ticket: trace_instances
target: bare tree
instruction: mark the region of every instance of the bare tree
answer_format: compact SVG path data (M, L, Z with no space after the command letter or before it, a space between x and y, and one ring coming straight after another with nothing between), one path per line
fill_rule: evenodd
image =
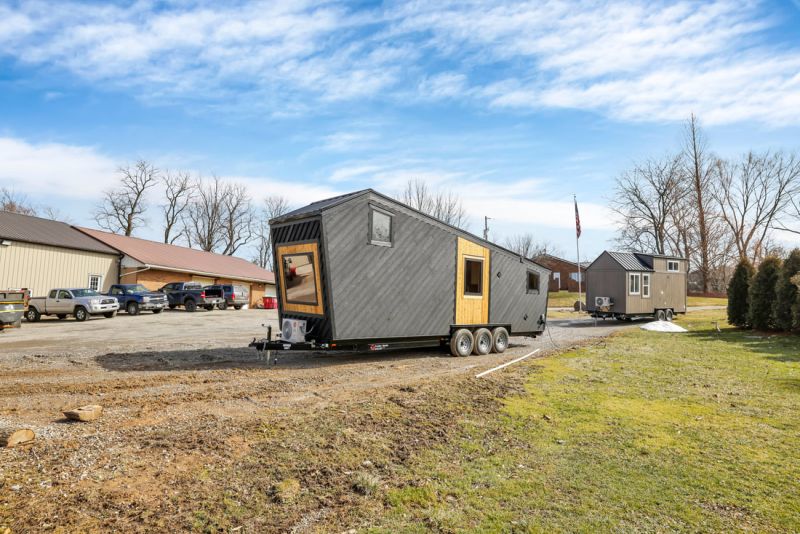
M223 215L222 225L224 246L222 253L226 255L234 255L240 247L248 243L252 240L254 232L254 216L250 197L246 187L241 184L226 184L222 197Z
M164 188L165 203L161 205L164 227L164 243L173 244L184 236L187 230L183 222L194 196L195 186L189 173L183 172L172 173L168 171L161 178L161 182Z
M258 224L257 235L256 257L252 261L260 267L266 269L274 269L271 236L269 222L275 218L285 214L289 211L289 205L286 197L275 195L265 197L261 212L261 216Z
M199 177L195 184L195 196L187 211L187 237L191 246L195 246L205 251L213 251L219 249L225 241L223 226L225 185L219 178L215 176L208 182Z
M787 218L791 218L793 221L793 226L788 224L783 219L776 222L775 227L776 229L800 235L800 200L797 198L799 194L790 195L789 205L787 207Z
M792 203L792 196L800 190L800 160L794 155L787 155L781 152L758 154L751 152L735 163L719 160L716 166L717 183L713 191L713 196L719 207L721 216L732 234L738 256L756 263L766 255L765 245L769 244L769 235L774 226Z
M3 186L0 190L0 211L4 211L26 215L37 215L37 210L28 200L25 196Z
M561 255L562 251L555 245L547 241L537 241L532 234L528 233L518 234L509 237L504 240L504 246L508 249L516 253L525 258L533 259L546 254L557 256Z
M616 181L615 195L610 204L612 209L621 217L621 226L617 240L623 248L664 254L673 252L674 244L669 238L675 229L675 215L679 206L686 200L687 189L682 178L680 156L667 156L658 160L649 160L622 174Z
M685 172L691 184L691 198L693 202L685 202L677 212L676 226L683 235L679 236L684 242L682 256L691 258L692 248L696 247L699 258L697 263L701 278L702 292L708 293L712 266L709 219L713 217L710 211L709 192L714 176L715 159L709 152L707 141L696 116L692 113L684 127L682 156Z
M118 171L121 175L119 187L105 191L101 203L97 208L94 215L95 220L100 227L109 231L127 236L132 235L135 229L145 223L144 214L147 208L146 199L146 191L157 184L159 174L157 169L150 163L140 159L135 165L120 167Z
M411 179L407 183L400 200L409 206L455 227L466 229L467 225L467 216L460 198L455 194L449 191L432 192L424 181L416 179Z

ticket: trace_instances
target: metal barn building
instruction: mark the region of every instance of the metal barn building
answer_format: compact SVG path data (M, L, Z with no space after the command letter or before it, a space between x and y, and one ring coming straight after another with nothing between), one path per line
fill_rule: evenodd
M28 288L34 296L43 295L54 287L73 287L90 288L105 292L111 284L117 283L119 259L117 251L80 232L63 222L9 212L0 211L0 289L15 288Z
M670 319L677 313L685 313L687 308L687 282L688 260L679 257L649 254L613 252L605 251L589 265L586 272L587 280L587 309L592 315L625 319L636 317L651 316L661 319Z

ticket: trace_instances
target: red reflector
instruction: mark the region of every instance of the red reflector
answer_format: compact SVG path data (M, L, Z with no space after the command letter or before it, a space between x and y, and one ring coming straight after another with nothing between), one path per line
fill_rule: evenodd
M203 292L205 291L201 292L200 297L201 298L205 298L206 296L205 292Z

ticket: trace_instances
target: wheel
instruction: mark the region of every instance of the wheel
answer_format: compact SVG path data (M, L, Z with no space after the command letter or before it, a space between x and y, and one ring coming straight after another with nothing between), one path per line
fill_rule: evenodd
M235 305L234 308L236 310L241 310L242 308L242 306L240 305Z
M472 353L475 355L485 355L491 352L493 347L493 337L491 332L485 328L480 328L473 334L474 338L474 345Z
M136 301L132 301L127 304L126 309L127 313L130 315L138 315L140 310L139 309L139 305Z
M466 329L459 329L451 336L450 347L452 355L461 357L468 356L472 351L474 343L473 333Z
M103 314L105 318L111 318L115 317L117 313L116 311L111 311L113 312L107 312Z
M655 314L656 319L659 321L663 321L667 318L666 317L664 310L657 310Z
M41 318L41 316L39 312L35 308L29 307L25 314L25 317L28 322L38 322Z
M666 309L666 320L668 321L672 321L674 317L674 313L672 309L668 309L667 311Z
M67 318L67 314L57 314L57 318L60 320L65 320Z
M499 353L503 353L508 347L509 342L509 338L508 331L503 327L498 327L492 330L492 348L493 352Z
M219 310L225 310L228 308L228 304L227 301L220 302L217 306Z
M185 308L187 312L195 312L197 308L197 303L193 300L187 300L184 304Z
M163 310L163 308L157 308L153 310L153 314L160 314Z
M80 322L86 321L89 317L89 315L87 311L84 307L80 306L75 309L74 314L76 320Z
M177 305L173 304L170 304L168 305L169 309L173 310L177 308Z
M627 319L623 316L619 316L619 315L615 317L617 319L615 320L621 321L621 322L626 320Z

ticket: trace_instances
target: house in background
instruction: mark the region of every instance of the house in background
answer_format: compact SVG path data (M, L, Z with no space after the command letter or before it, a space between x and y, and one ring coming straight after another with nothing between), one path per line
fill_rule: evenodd
M250 307L255 306L265 296L275 297L275 278L273 273L241 258L213 253L134 237L129 237L92 229L76 227L84 236L117 252L121 257L120 264L119 283L129 284L139 283L151 290L156 290L171 282L194 281L204 285L223 284L243 285L250 290Z
M107 290L111 284L118 283L119 252L109 246L92 238L63 222L15 213L0 211L0 288L29 288L33 296L45 295L50 289L60 287L89 288L101 291Z
M535 259L536 262L546 267L552 271L549 281L549 292L563 291L578 292L579 269L576 262L571 261L548 254L542 254ZM591 262L581 262L581 267L580 271L582 274ZM585 290L585 283L582 283L582 289Z

